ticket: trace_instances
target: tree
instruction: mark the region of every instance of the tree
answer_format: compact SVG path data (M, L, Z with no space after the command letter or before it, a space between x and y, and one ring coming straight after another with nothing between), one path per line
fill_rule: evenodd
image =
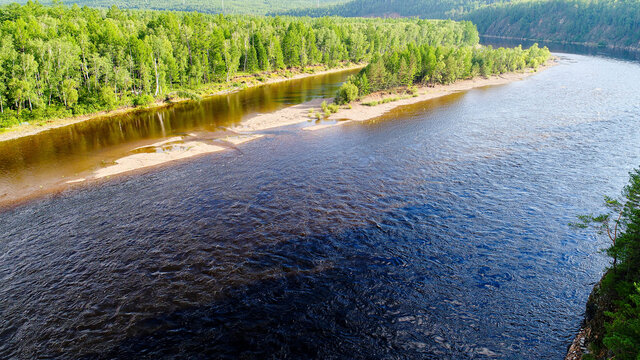
M61 89L64 105L68 108L72 107L78 100L78 96L77 87L78 85L76 81L72 79L65 79L62 83Z
M358 87L350 82L344 82L338 90L335 99L335 103L339 105L346 104L350 103L358 97L358 93L359 91Z

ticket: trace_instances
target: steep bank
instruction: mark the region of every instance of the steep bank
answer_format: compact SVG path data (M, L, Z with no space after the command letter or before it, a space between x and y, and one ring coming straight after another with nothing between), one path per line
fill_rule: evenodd
M606 359L608 354L605 350L594 354L593 351L601 347L605 332L604 324L607 319L604 312L613 310L612 299L605 293L601 290L602 286L602 282L608 273L605 273L602 278L594 287L586 303L585 318L577 334L569 348L565 360L577 360L586 359L592 355L592 359Z

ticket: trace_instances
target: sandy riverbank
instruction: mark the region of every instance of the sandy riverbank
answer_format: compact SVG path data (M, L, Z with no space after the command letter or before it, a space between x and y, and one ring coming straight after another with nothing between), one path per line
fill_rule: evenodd
M34 135L44 131L67 126L96 119L101 119L114 117L126 114L131 112L144 111L175 105L175 104L195 100L185 99L173 99L169 101L160 100L146 107L139 107L127 106L114 110L67 118L48 120L43 122L18 125L0 132L0 142ZM283 72L269 74L269 78L262 81L258 80L258 76L240 76L235 78L230 82L245 84L241 87L234 87L208 93L204 97L212 97L236 92L244 89L295 80L345 71L361 68L365 65L359 64L354 64L337 68L325 69L321 67L310 67L293 74L290 76L285 76Z
M480 87L502 85L521 80L538 73L556 64L556 61L550 61L544 66L539 67L537 70L529 69L523 71L491 76L486 78L482 77L478 77L473 79L463 80L447 85L437 85L434 87L419 87L415 96L403 96L392 93L387 93L383 94L379 93L369 95L357 101L352 103L350 108L343 107L337 112L328 117L327 120L335 121L335 124L320 124L305 128L305 130L318 130L333 126L342 125L351 121L365 121L373 119L382 115L393 109L401 106L413 104L460 92L469 90ZM383 100L400 96L399 100L382 103ZM381 102L377 105L370 106L366 104L374 102Z
M419 87L415 96L403 96L396 93L387 92L371 94L357 101L353 102L349 106L342 106L339 111L324 119L330 123L318 123L303 128L303 130L314 131L342 125L354 121L364 121L376 118L397 107L413 104L480 87L501 85L527 78L557 64L553 60L535 70L529 69L523 71L491 76L487 78L479 77L467 80L463 80L447 85L437 85L433 87ZM305 123L311 121L315 121L315 113L322 113L321 104L324 100L329 104L333 102L332 98L317 99L301 104L289 107L272 113L260 114L249 119L230 130L240 132L256 132L279 127ZM399 98L399 100L382 103L382 99ZM365 104L373 102L380 102L380 104L371 106Z
M211 140L189 140L192 135L171 138L167 140L139 148L133 150L134 154L118 159L111 165L97 170L87 178L74 179L66 183L76 183L88 180L108 177L128 172L147 168L200 155L218 152L262 137L264 135L256 134L252 135L241 135L229 136L214 140L219 143L221 142L230 144L230 146L222 146L213 144Z

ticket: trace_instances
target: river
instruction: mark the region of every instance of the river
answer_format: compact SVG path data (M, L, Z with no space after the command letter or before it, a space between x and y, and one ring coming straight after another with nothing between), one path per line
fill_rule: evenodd
M602 195L618 195L630 170L640 164L640 63L602 57L559 54L560 64L524 80L505 85L477 89L394 110L375 120L306 133L295 126L267 131L265 137L230 151L207 155L154 170L68 190L9 208L0 214L0 358L174 358L541 359L562 358L582 320L586 298L609 261L597 251L607 245L604 239L567 226L577 215L602 211ZM319 97L332 86L316 86ZM286 100L288 90L276 96Z

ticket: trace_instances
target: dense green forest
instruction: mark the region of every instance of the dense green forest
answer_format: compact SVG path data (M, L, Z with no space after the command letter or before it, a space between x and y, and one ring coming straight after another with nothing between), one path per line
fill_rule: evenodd
M295 9L288 12L289 14L299 16L310 16L317 17L338 15L348 17L408 17L417 16L423 18L452 18L458 15L494 2L493 0L353 0L346 3L330 6L322 6L318 8L310 7L306 9Z
M442 84L449 84L461 79L473 78L480 75L486 76L511 72L528 68L536 68L547 61L550 56L549 50L535 45L526 50L519 47L509 49L501 48L463 46L459 47L433 46L426 44L419 46L409 43L404 50L396 50L387 52L381 55L376 54L369 64L356 76L341 87L336 97L336 102L340 104L349 102L360 96L374 92L404 86L411 86L417 83L425 85Z
M113 6L124 9L164 10L213 13L236 14L264 14L268 12L273 12L284 11L299 8L309 8L340 3L345 0L187 0L72 0L61 1L66 5L73 5L103 8L109 8ZM26 0L0 0L0 4L21 3L26 3ZM41 4L53 4L56 0L41 0Z
M304 10L293 10L288 13L295 15L325 16L329 15L378 17L401 17L416 16L424 18L433 18L463 20L470 20L476 24L480 33L486 35L566 42L573 42L622 47L640 48L640 2L633 0L522 0L518 1L464 0L354 0L348 3Z
M318 63L332 68L343 62L360 63L367 62L373 57L413 43L418 44L457 46L478 44L478 32L470 22L436 21L412 19L397 20L328 18L314 19L309 18L209 15L193 13L121 10L114 7L108 10L83 7L43 6L33 2L23 6L15 4L0 8L1 31L0 46L0 124L5 127L24 121L89 113L125 105L143 105L177 90L198 89L205 84L229 82L237 74L254 74L288 68L302 68Z
M461 17L473 21L484 35L506 36L520 38L541 39L564 42L574 42L596 44L602 46L611 46L640 48L640 2L632 0L534 0L509 3L501 3L476 9Z
M582 359L601 359L636 360L640 358L640 168L631 173L629 183L624 189L621 199L605 198L605 204L611 210L607 214L596 216L581 216L582 221L578 226L585 227L594 223L611 241L611 245L606 252L612 259L612 265L590 297L587 307L587 325L592 329L587 339L590 353Z

